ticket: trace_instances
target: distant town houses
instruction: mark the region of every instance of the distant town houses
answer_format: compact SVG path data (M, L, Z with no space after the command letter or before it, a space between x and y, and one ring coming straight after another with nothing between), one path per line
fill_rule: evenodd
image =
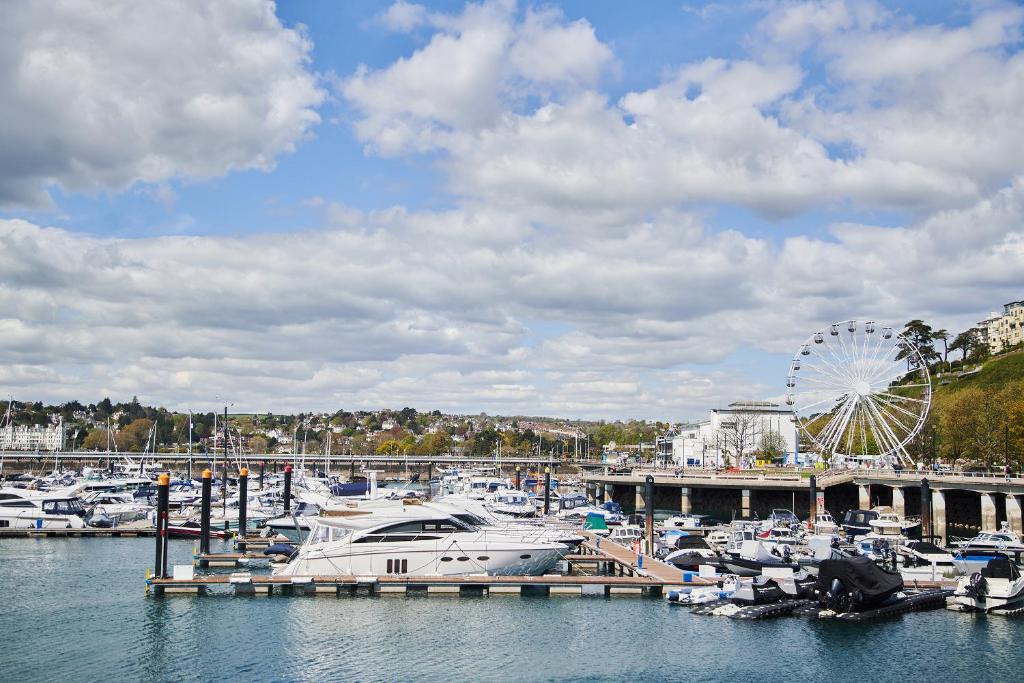
M978 323L978 328L982 341L987 344L992 354L997 354L1010 347L1024 344L1024 301L1009 302L1003 306L1003 313L994 312L986 319Z

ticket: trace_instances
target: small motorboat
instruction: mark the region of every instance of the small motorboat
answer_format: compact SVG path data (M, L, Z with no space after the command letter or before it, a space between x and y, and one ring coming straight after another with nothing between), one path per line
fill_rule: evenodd
M722 555L721 562L724 569L739 576L748 577L760 575L767 569L790 569L795 572L801 568L796 558L793 557L789 545L784 545L771 548L757 539L752 541L743 541L739 550L728 550Z
M863 556L856 556L848 558L824 560L820 563L815 591L821 605L837 613L861 612L881 607L890 601L900 599L896 596L903 588L903 580L900 574L888 571L880 567L870 558Z
M1024 578L1015 564L1006 555L993 557L983 569L959 580L953 598L954 605L965 611L994 612L1006 613L1024 609Z
M664 562L685 570L697 571L700 565L721 566L718 554L712 550L705 540L698 536L680 536L675 539L674 550L666 555L663 560Z
M735 590L729 598L734 604L743 605L758 605L774 603L785 598L786 594L771 577L761 575L753 577L738 579Z

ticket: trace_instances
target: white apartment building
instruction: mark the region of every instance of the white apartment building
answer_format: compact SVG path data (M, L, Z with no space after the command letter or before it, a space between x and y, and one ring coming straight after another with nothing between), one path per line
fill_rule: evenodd
M978 323L984 341L988 343L991 353L996 354L1008 347L1024 342L1024 301L1015 301L1004 305L1002 314L994 312L986 319Z
M672 458L676 465L686 467L747 467L753 465L764 439L777 436L784 451L784 459L787 464L801 462L809 454L797 453L798 443L796 422L793 411L769 402L755 401L732 402L728 407L710 410L709 419L693 424L683 425L672 441Z
M65 431L63 425L43 426L17 426L10 424L0 429L0 450L35 451L59 451L64 449L65 441Z

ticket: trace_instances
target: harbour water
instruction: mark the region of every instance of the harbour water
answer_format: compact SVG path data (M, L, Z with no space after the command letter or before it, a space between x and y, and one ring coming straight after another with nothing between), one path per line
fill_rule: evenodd
M1019 646L1024 620L974 616L939 610L865 624L783 618L760 623L694 615L661 599L572 597L245 597L226 595L152 597L144 595L144 571L153 561L153 539L40 539L0 539L0 624L5 642L0 651L0 679L19 682L51 680L242 681L348 680L613 681L862 680L1017 681L1024 666L1024 653ZM171 541L171 565L190 562L191 541Z

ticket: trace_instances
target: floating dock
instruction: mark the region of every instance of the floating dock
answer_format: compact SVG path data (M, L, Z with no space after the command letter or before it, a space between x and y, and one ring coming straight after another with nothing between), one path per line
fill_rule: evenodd
M152 537L156 535L156 527L95 528L90 527L79 529L56 529L52 528L30 529L16 529L8 528L0 529L0 538L22 538L55 537Z
M494 576L480 575L452 577L410 576L335 576L293 577L237 573L228 575L194 576L190 578L147 578L147 589L157 595L182 593L197 595L218 587L232 589L238 594L331 595L352 595L362 592L371 595L398 594L500 595L530 593L553 595L579 595L612 596L617 595L660 596L666 585L661 581L650 577L632 576L588 576L566 575L522 576Z

